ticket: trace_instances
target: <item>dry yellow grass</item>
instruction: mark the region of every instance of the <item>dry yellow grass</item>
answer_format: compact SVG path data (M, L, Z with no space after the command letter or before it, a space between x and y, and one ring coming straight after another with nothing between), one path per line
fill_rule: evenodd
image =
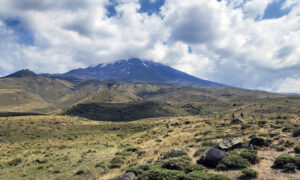
M256 123L261 119L255 119L249 116L245 118L245 124L251 123L253 125L249 129L241 130L240 125L230 125L230 118L218 119L211 117L189 116L184 117L158 118L147 119L139 121L114 123L110 122L98 122L76 117L62 116L40 116L12 117L0 118L0 179L97 179L106 180L122 174L132 164L143 164L150 160L154 161L158 159L160 155L172 148L181 148L185 149L195 162L200 157L193 157L194 152L201 147L203 142L209 141L218 142L223 136L230 135L242 134L241 139L245 142L249 140L249 136L255 134L267 135L271 131L279 131L271 127L276 124L275 120L270 120L276 114L265 114L268 123L265 127L259 128ZM284 152L277 152L272 148L263 148L258 151L261 158L260 164L250 166L260 173L258 179L299 179L300 175L298 170L293 174L286 174L271 168L273 162L276 157ZM109 168L110 160L115 157L115 153L123 151L128 146L136 147L141 151L145 151L145 155L139 156L135 153L125 157L125 161L121 168L113 169ZM211 170L212 172L225 174L233 178L237 178L241 175L241 171L222 171L218 172ZM299 139L291 137L290 133L280 132L280 139L291 140L297 144L300 144ZM292 125L299 123L299 117L295 115L290 115L287 123ZM8 165L8 163L18 158L22 161L15 166ZM81 169L84 173L80 175L74 175ZM291 151L293 148L287 148L286 152ZM274 140L272 144L276 144L278 140ZM171 125L167 129L167 124Z

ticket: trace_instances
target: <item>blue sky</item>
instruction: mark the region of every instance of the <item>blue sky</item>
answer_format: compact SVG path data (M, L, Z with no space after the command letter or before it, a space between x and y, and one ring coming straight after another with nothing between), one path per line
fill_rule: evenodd
M8 19L4 20L4 25L5 23L6 27L12 30L14 35L17 37L17 42L21 44L32 45L34 45L34 36L32 32L28 29L16 18L17 19Z
M33 0L20 1L16 0L0 0L0 76L6 75L23 68L29 68L38 73L62 73L74 68L82 67L135 57L160 62L198 77L231 85L244 88L259 89L280 92L300 92L300 43L300 2L296 0L205 0L198 1L192 0L88 0L37 1Z
M279 1L275 1L269 4L265 10L264 13L263 19L270 19L279 18L283 16L288 14L290 12L292 8L290 8L282 9L282 7L286 1L287 0L277 0Z

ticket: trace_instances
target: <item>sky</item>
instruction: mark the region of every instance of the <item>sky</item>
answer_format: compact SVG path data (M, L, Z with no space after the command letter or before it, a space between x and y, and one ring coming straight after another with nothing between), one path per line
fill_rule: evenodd
M136 57L142 59L151 60L165 64L200 78L243 88L255 89L287 93L300 93L300 0L294 0L136 0L61 0L57 1L49 0L0 0L0 77L21 69L27 68L39 73L63 73L72 69Z

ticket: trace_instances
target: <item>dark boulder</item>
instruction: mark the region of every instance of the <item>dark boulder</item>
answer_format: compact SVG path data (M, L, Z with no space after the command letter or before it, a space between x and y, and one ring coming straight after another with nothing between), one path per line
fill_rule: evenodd
M122 176L119 176L112 179L110 180L137 180L137 178L135 174L133 173L127 173Z
M268 146L268 144L263 138L255 137L251 139L249 143L249 145L258 146L262 147L263 146Z
M197 162L198 164L202 164L209 167L216 167L221 160L226 156L226 152L223 151L218 149L212 148L208 150L207 150Z

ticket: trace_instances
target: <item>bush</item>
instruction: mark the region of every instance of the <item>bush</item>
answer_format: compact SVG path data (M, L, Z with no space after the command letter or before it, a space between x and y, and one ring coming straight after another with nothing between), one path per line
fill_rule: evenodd
M293 137L297 137L300 136L300 128L298 128L294 130L292 134Z
M138 148L132 147L128 147L124 150L127 152L137 152L138 150Z
M294 147L295 154L296 153L300 153L300 145L298 145Z
M230 155L228 155L224 158L223 158L219 164L218 166L219 166L220 169L220 164L221 164L225 165L222 167L227 167L223 170L227 169L225 170L234 169L242 169L247 167L250 166L250 162L246 159L238 155L232 154Z
M188 173L195 171L203 172L208 170L207 169L205 166L204 166L200 164L191 164L189 165L185 168L185 172Z
M145 164L147 165L142 165L131 167L125 171L127 172L125 173L129 173L131 172L135 174L137 176L138 176L143 173L143 172L148 170L151 169L151 165Z
M155 168L145 171L141 174L138 177L139 180L182 180L184 176L184 173L181 171L172 170L156 168Z
M122 157L115 157L111 160L110 164L111 162L110 167L111 168L120 168L124 163L124 158Z
M226 170L227 168L228 167L224 164L218 164L216 167L217 170Z
M295 143L289 140L288 139L285 143L285 147L293 147Z
M220 174L207 173L203 172L193 171L195 172L192 172L184 176L183 180L230 180L232 179L224 175Z
M177 158L173 158L165 160L163 163L162 168L173 170L185 170L187 166L189 166L191 162L185 159L178 157Z
M285 147L283 146L277 146L275 147L276 151L280 152L285 150Z
M295 164L295 158L291 156L288 154L282 154L280 155L275 159L273 167L276 168L283 168L284 166L285 165L289 163Z
M259 126L262 127L266 125L267 123L267 121L265 120L260 120L258 123Z
M300 170L300 155L296 155L294 158L295 162L294 164L296 165L299 170Z
M292 131L292 127L284 127L283 129L282 127L282 132L291 132Z
M188 154L183 150L181 149L172 149L168 151L168 152L164 154L163 159L167 159L171 158L183 156Z
M295 172L296 166L296 165L292 163L288 163L284 165L282 169L283 169L283 172L287 173L291 173Z
M22 162L22 159L20 158L16 158L8 162L8 165L11 166L16 166Z
M240 155L242 157L246 159L251 163L254 164L259 162L259 157L258 159L257 151L255 150L245 150L241 152Z
M246 169L242 169L242 173L245 174L243 175L249 178L256 178L258 176L258 172L254 170L249 168L244 168Z

